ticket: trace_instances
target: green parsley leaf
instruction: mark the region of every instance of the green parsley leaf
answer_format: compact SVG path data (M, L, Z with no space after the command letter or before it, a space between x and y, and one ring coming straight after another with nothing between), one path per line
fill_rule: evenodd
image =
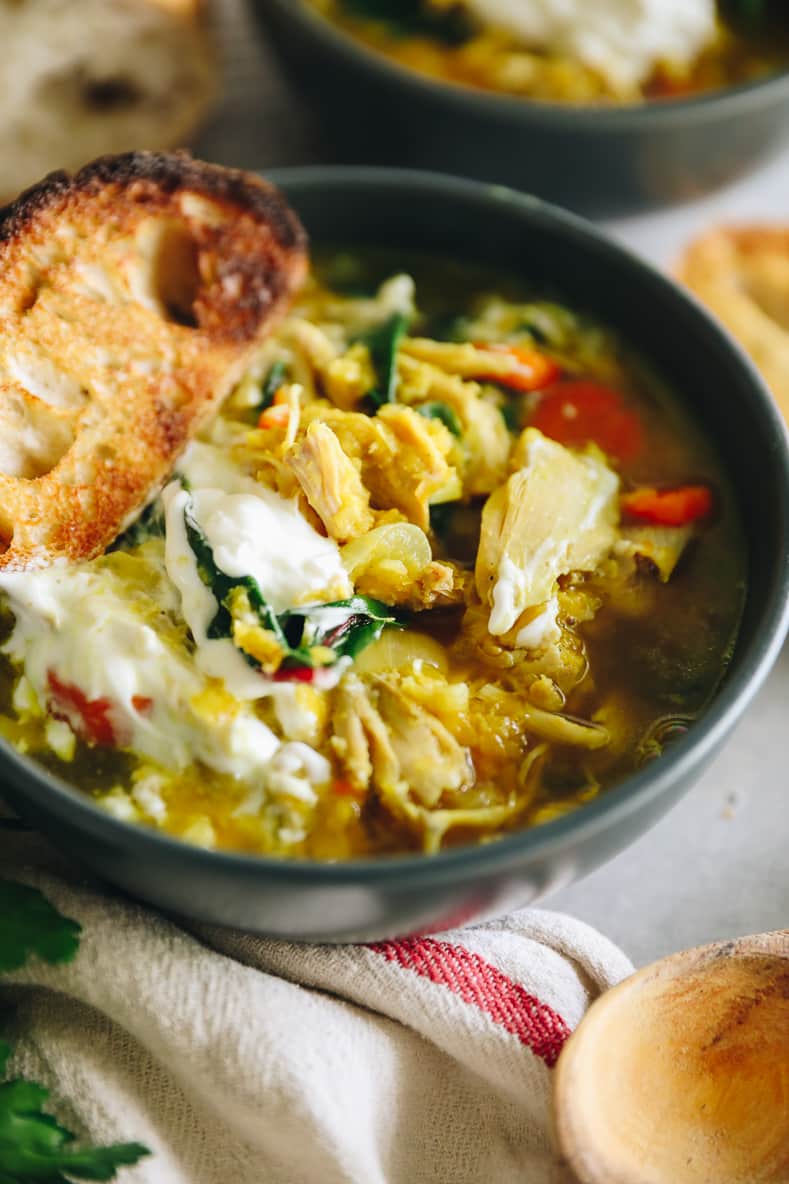
M108 1181L114 1179L118 1168L134 1164L151 1152L139 1143L121 1144L98 1148L73 1149L74 1135L41 1108L49 1097L49 1091L37 1083L17 1079L0 1083L0 1184L27 1184L32 1181L41 1184L68 1184L69 1180ZM10 1046L0 1040L0 1074L4 1074L11 1052Z
M70 962L77 952L81 927L77 922L61 915L37 889L11 881L0 879L0 972L11 972L22 966L30 956L36 955L51 964Z

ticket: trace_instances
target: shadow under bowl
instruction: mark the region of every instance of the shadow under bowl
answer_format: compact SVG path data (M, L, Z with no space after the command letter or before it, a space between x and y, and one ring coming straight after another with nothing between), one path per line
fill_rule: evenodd
M674 389L717 449L735 492L748 543L748 592L740 634L726 678L705 715L661 757L575 813L487 844L453 849L434 856L411 855L333 864L276 860L195 848L152 830L116 821L88 798L0 741L0 780L4 794L19 813L102 876L132 894L173 913L199 920L294 940L369 940L447 928L527 904L603 863L649 828L689 787L725 741L776 659L789 622L789 456L784 428L767 389L736 344L699 305L672 282L577 218L516 192L430 174L335 167L285 171L271 176L285 191L316 243L413 249L493 266L561 296L620 332Z

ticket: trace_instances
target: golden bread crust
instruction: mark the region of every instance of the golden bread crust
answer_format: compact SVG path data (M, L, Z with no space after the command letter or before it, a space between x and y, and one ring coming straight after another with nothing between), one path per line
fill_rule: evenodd
M0 212L0 437L0 569L13 570L64 559L74 561L99 555L164 481L187 443L236 383L249 359L285 310L307 271L306 237L297 218L274 188L250 174L197 162L184 153L133 153L100 159L73 175L54 173Z
M698 296L740 342L760 370L785 418L789 423L789 227L752 225L719 227L699 237L688 247L677 268L677 277Z

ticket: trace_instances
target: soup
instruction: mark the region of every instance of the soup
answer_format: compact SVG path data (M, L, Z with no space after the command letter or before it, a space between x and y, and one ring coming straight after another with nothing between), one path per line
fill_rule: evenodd
M370 48L405 66L437 79L499 93L559 103L629 103L694 95L759 79L786 68L788 45L777 6L734 2L717 6L710 0L643 0L640 5L622 6L620 0L608 0L593 5L581 0L568 4L523 4L516 0L465 0L459 3L428 0L308 0L321 14Z
M316 260L312 277L283 323L209 428L188 447L166 488L106 554L89 562L6 575L0 688L0 731L18 747L76 785L117 818L151 826L204 847L328 860L480 842L572 811L654 758L704 711L726 670L744 600L745 551L731 491L714 455L672 395L618 336L578 311L502 275L417 255L331 251Z

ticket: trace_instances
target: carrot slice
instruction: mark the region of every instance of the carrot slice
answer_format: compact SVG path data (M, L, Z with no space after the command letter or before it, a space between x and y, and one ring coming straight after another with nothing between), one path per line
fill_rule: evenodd
M662 526L684 526L708 517L714 508L714 499L711 491L707 485L689 485L670 489L660 489L644 487L623 495L620 502L623 514L639 521Z
M110 715L112 708L111 702L105 698L91 699L76 685L62 682L53 670L49 670L47 676L49 695L49 711L55 719L64 720L84 739L95 745L110 747L116 745L119 741Z
M508 355L518 362L518 369L505 376L492 374L479 376L482 381L494 382L499 385L520 392L529 392L538 390L557 379L561 373L561 368L555 360L531 348L499 343L475 343L477 348L490 352Z
M337 778L332 783L332 790L335 795L346 797L355 797L364 796L364 792L356 788L348 779L342 778Z
M259 429L286 428L288 424L290 415L290 409L287 404L279 403L275 403L264 410L261 414L258 421Z
M541 397L529 424L545 435L565 445L580 447L588 443L595 443L608 455L622 461L633 460L643 449L643 429L639 416L626 406L621 395L616 391L593 381L580 379L553 384Z

